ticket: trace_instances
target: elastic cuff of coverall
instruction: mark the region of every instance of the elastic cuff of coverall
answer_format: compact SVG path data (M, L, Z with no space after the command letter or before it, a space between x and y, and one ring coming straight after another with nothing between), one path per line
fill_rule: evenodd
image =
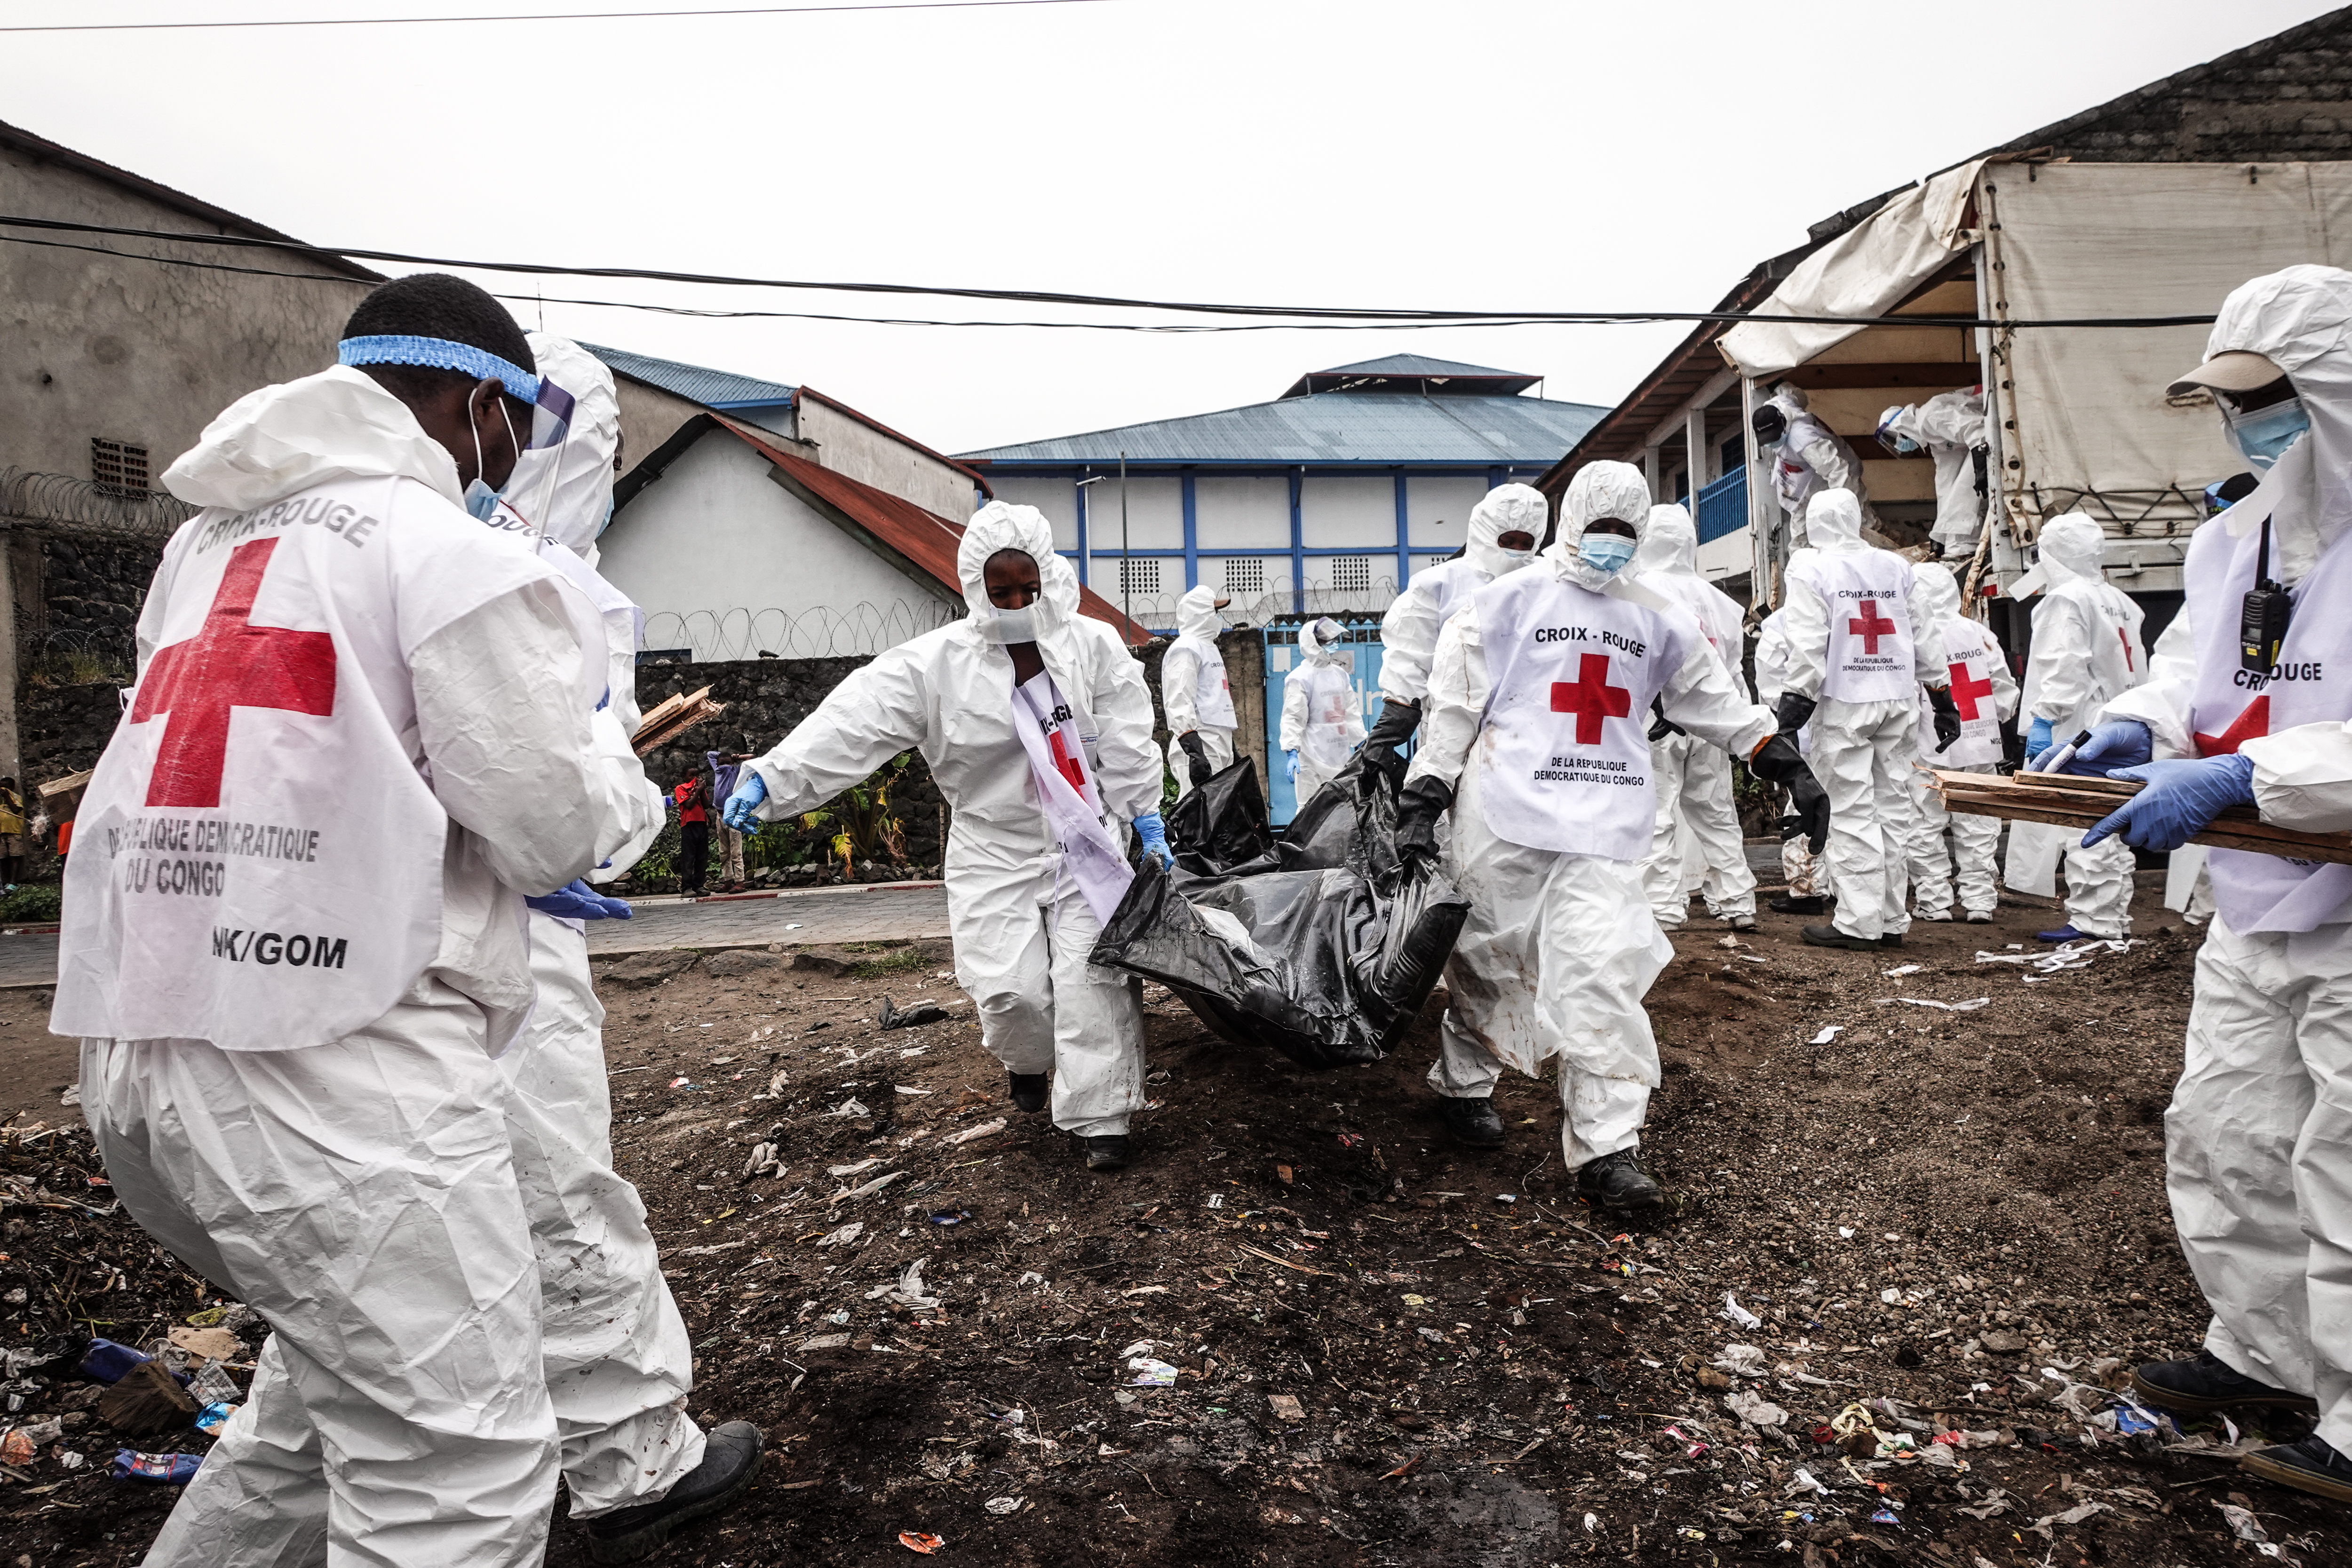
M1073 1136L1082 1138L1127 1134L1129 1131L1130 1117L1127 1114L1070 1122L1055 1121L1056 1128Z
M1642 1142L1639 1130L1614 1139L1602 1140L1600 1145L1585 1142L1578 1138L1572 1128L1564 1122L1561 1132L1564 1169L1571 1173L1587 1164L1622 1150L1638 1148ZM1580 1148L1589 1151L1580 1159L1577 1153Z
M1043 1040L1034 1043L1007 1043L990 1039L984 1029L982 1046L1007 1071L1024 1075L1048 1073L1055 1065L1054 1043L1049 1033Z

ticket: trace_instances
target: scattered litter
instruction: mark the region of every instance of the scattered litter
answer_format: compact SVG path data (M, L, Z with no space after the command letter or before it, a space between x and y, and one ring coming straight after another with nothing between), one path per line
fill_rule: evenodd
M1901 1522L1900 1518L1889 1509L1882 1507L1870 1515L1870 1522L1899 1526Z
M64 1090L59 1100L60 1107L79 1107L82 1102L81 1089L78 1082Z
M66 1449L59 1452L56 1457L60 1466L68 1470L79 1469L86 1461L86 1456L77 1450Z
M1295 1396L1285 1394L1268 1395L1268 1407L1278 1419L1287 1422L1298 1423L1305 1421L1306 1414L1298 1399Z
M950 1016L949 1011L934 1001L928 999L918 1000L903 1010L897 1009L889 999L886 998L877 1019L878 1026L884 1030L917 1027L946 1020Z
M1881 972L1886 977L1897 978L1924 971L1925 965L1914 963L1902 965Z
M111 1384L117 1382L136 1366L152 1359L138 1350L101 1338L92 1339L76 1369L82 1376L101 1383Z
M1986 1006L1990 1002L1990 997L1982 997L1957 1003L1950 1003L1931 999L1901 996L1879 999L1879 1005L1897 1002L1909 1005L1953 1012L1969 1012Z
M941 1140L942 1144L960 1145L1003 1131L1007 1122L1001 1117L950 1135Z
M1001 1496L987 1500L983 1505L987 1512L995 1515L1009 1515L1019 1510L1024 1501L1021 1498L1010 1496Z
M866 1292L865 1299L870 1300L887 1299L890 1304L916 1310L937 1309L941 1304L939 1298L927 1295L922 1272L928 1258L914 1260L895 1281L887 1281Z
M912 1096L924 1096L931 1094L937 1091L929 1089L916 1088L901 1085L894 1085L894 1091L898 1094Z
M1728 1343L1712 1364L1729 1373L1743 1376L1762 1376L1766 1370L1766 1361L1763 1352L1759 1347L1739 1343Z
M949 1211L933 1211L928 1217L930 1224L942 1226L951 1226L959 1225L971 1217L969 1210Z
M187 1388L188 1394L204 1404L234 1401L240 1397L242 1392L233 1378L226 1372L218 1362L211 1362L200 1368L193 1377Z
M2265 1540L2264 1532L2252 1513L2245 1508L2225 1502L2216 1502L2217 1506L2236 1539L2258 1544Z
M1727 1408L1750 1425L1759 1427L1778 1427L1789 1419L1788 1413L1753 1390L1739 1389L1725 1395L1724 1404Z
M836 1178L845 1178L872 1168L881 1163L879 1158L870 1158L853 1163L828 1166L828 1174Z
M152 1454L124 1449L117 1451L110 1466L110 1478L117 1480L134 1479L184 1486L194 1478L202 1462L202 1456L176 1453Z
M1818 1046L1831 1043L1839 1033L1843 1032L1845 1026L1825 1026L1808 1044Z
M875 1178L854 1189L845 1187L837 1191L826 1201L830 1204L836 1204L871 1195L904 1176L905 1172L893 1172Z
M1166 1387L1174 1384L1179 1369L1169 1363L1150 1357L1139 1356L1129 1359L1127 1366L1138 1375L1129 1380L1129 1386L1150 1387Z
M802 1340L797 1348L803 1352L812 1351L847 1348L853 1337L845 1332L814 1336Z
M871 1117L873 1113L855 1098L850 1098L827 1115L845 1119L864 1119Z
M1207 1197L1205 1206L1211 1209L1220 1209L1223 1207L1224 1201L1223 1193L1212 1193Z
M774 1142L764 1140L755 1144L746 1163L742 1174L746 1180L764 1173L772 1173L775 1178L781 1178L785 1173L786 1168L782 1163L778 1147Z
M851 1245L859 1239L866 1228L864 1222L852 1222L831 1231L816 1241L816 1247L823 1247Z
M217 1436L229 1419L240 1406L232 1404L216 1402L205 1405L199 1413L194 1424L196 1430L209 1436Z
M1726 1292L1724 1307L1717 1315L1744 1330L1751 1330L1760 1326L1764 1320L1741 1306L1737 1300L1735 1293Z
M910 1531L901 1531L898 1538L899 1543L911 1551L926 1555L934 1554L945 1544L944 1538L935 1533Z
M703 1086L696 1084L688 1076L682 1075L671 1080L668 1086L672 1089L698 1089Z

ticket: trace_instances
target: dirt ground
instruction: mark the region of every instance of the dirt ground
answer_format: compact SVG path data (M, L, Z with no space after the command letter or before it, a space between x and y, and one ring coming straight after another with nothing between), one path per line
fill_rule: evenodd
M1666 1067L1646 1146L1675 1212L1637 1229L1588 1213L1562 1177L1551 1089L1515 1079L1498 1095L1513 1142L1492 1155L1451 1147L1423 1085L1442 992L1406 1047L1376 1068L1318 1075L1217 1040L1158 987L1148 990L1153 1108L1138 1121L1139 1163L1114 1178L1087 1175L1070 1140L1011 1107L939 944L777 957L630 959L604 975L618 1163L644 1192L698 1350L697 1415L761 1423L772 1464L744 1505L677 1538L656 1562L709 1568L908 1563L901 1531L943 1537L939 1557L1028 1565L1679 1563L2184 1565L2256 1560L2218 1505L2240 1507L2285 1562L2352 1563L2352 1534L2323 1503L2243 1479L2218 1423L2175 1436L2119 1432L2105 1393L2138 1361L2193 1352L2204 1315L2173 1239L2161 1184L2162 1113L2179 1059L2196 940L2142 892L2138 946L2050 974L1976 954L2027 955L2050 910L2011 903L1991 926L1918 924L1905 949L1869 955L1804 948L1786 916L1732 949L1699 910L1650 999ZM21 1204L88 1178L37 1145L0 1145L0 1183L15 1178L0 1266L0 1346L22 1347L76 1324L142 1342L215 1299L170 1269L125 1220ZM0 1484L0 1563L133 1563L173 1494L94 1476L123 1438L83 1428ZM57 1070L11 1073L18 1126L58 1121ZM0 998L0 1046L21 1063L39 1012L23 994ZM961 1005L945 1022L880 1031L883 999ZM29 1392L22 1420L82 1395L64 1378ZM549 1563L586 1563L581 1537L559 1521ZM746 1178L745 1163L772 1135L783 1169ZM68 1474L53 1456L67 1447L98 1461Z

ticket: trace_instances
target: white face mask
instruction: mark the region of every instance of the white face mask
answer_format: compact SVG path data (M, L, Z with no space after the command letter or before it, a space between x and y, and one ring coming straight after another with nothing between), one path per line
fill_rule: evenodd
M1536 552L1533 549L1514 549L1497 544L1493 547L1496 553L1504 560L1515 565L1523 563L1533 557Z
M1035 608L1034 605L1016 609L996 609L992 617L980 623L980 631L984 639L1003 645L1035 642L1036 638Z

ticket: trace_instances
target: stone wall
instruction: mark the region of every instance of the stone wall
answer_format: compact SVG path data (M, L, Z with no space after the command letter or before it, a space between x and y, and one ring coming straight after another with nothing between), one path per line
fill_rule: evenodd
M123 542L41 534L12 547L11 563L16 578L19 668L31 679L50 679L69 683L106 678L127 685L135 665L134 626L162 553L163 542ZM25 752L26 765L31 766L28 741Z

